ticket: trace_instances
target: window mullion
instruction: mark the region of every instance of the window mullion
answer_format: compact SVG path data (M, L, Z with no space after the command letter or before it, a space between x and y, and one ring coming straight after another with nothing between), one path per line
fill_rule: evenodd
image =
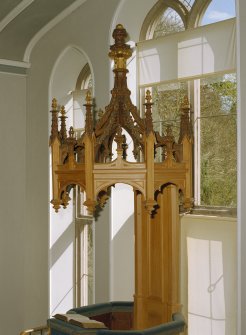
M194 189L195 203L196 205L200 205L201 201L201 153L200 130L200 79L196 79L195 81L194 79L194 103L193 101L194 107Z

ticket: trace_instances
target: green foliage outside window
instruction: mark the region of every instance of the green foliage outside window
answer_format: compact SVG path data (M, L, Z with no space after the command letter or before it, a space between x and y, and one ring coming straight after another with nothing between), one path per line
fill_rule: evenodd
M221 206L236 207L237 201L236 197L237 193L237 127L236 104L237 95L236 92L236 76L233 74L228 74L218 77L208 77L200 80L200 115L194 121L195 127L199 122L200 130L198 136L200 140L200 159L200 173L200 191L200 204L207 206ZM183 100L184 96L188 94L188 82L179 82L175 83L163 84L152 87L154 130L164 134L168 124L172 126L174 136L176 141L178 141L180 120L180 106ZM162 152L157 152L156 158L156 162L162 161ZM196 137L195 141L199 141Z
M171 8L167 8L163 13L158 19L154 30L153 38L155 38L168 35L172 33L176 33L185 30L184 24L181 18L176 11Z
M232 74L230 75L224 75L222 78L202 79L200 88L201 94L200 138L201 142L201 204L204 205L236 207L237 177L237 168L236 164L237 160L237 145L236 140L237 128L236 105L236 76Z
M165 133L167 126L172 126L173 134L177 142L179 136L180 118L180 107L184 98L184 96L188 94L188 87L186 82L180 82L178 83L163 84L161 85L155 86L152 88L153 108L153 114L154 130L159 132L161 134Z

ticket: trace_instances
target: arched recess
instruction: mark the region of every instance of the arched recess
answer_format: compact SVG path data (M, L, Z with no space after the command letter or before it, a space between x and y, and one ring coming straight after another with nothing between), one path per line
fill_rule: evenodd
M76 86L75 90L86 89L90 87L90 83L89 83L91 76L91 71L90 67L88 63L86 63L82 69L77 79Z
M83 201L81 199L86 196L83 191L84 185L76 186L76 179L68 185L64 184L62 189L65 199L66 211L62 208L59 214L50 210L50 226L49 230L50 240L49 252L50 268L49 274L50 300L50 314L52 315L57 311L66 311L74 306L83 304L81 297L82 285L78 280L79 274L84 269L77 267L81 259L77 257L82 250L78 250L78 237L83 230L84 226L88 227L91 221L88 217L84 217L79 221L77 220L78 212L80 216L80 205ZM75 128L84 128L83 109L82 111L84 101L80 100L76 95L76 89L79 77L83 68L87 65L89 67L92 77L94 77L91 63L85 52L76 46L67 46L59 56L54 65L50 76L49 87L49 100L56 98L59 103L65 107L67 122L67 132L70 126L75 126ZM50 175L50 181L53 179ZM59 280L62 276L63 280ZM49 116L51 121L51 114Z

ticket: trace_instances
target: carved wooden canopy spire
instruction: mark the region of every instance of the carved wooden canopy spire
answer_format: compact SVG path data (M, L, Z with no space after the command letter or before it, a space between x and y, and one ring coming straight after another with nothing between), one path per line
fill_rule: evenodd
M136 159L139 149L144 147L141 137L145 129L144 121L140 118L136 108L132 103L130 97L131 93L127 86L127 75L128 71L126 65L127 59L131 58L132 52L130 46L125 43L127 35L126 31L122 25L118 24L113 32L114 44L110 46L109 56L114 62L114 86L111 92L112 96L110 103L105 109L105 112L97 124L95 130L97 149L96 158L102 161L99 157L99 151L101 154L105 152L110 155L112 142L119 126L127 131L133 139L134 147L134 155ZM107 159L108 157L103 157Z

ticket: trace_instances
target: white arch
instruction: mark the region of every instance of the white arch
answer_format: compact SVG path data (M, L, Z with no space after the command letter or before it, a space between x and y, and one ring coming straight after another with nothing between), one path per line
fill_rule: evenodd
M114 14L113 18L111 22L111 26L109 38L109 41L112 42L112 33L116 25L120 23L124 26L128 33L131 40L135 42L139 41L140 30L142 26L144 20L146 16L150 10L155 4L158 0L150 0L146 1L138 0L121 0Z
M52 84L53 83L54 75L60 62L65 55L69 49L73 49L80 53L84 58L85 59L85 63L88 63L90 68L91 73L93 82L94 83L93 88L93 94L94 96L95 77L93 69L92 64L89 57L85 51L81 48L75 45L71 45L73 44L69 45L66 48L65 47L57 58L53 66L52 70L50 74L49 83L49 102L51 97L52 96L50 96ZM79 76L79 73L78 74ZM75 86L74 87L75 89Z
M52 20L36 33L27 46L23 57L23 61L25 62L29 62L30 60L30 56L33 49L38 42L44 35L61 21L69 15L79 7L85 2L88 0L77 0L72 4L64 10Z

